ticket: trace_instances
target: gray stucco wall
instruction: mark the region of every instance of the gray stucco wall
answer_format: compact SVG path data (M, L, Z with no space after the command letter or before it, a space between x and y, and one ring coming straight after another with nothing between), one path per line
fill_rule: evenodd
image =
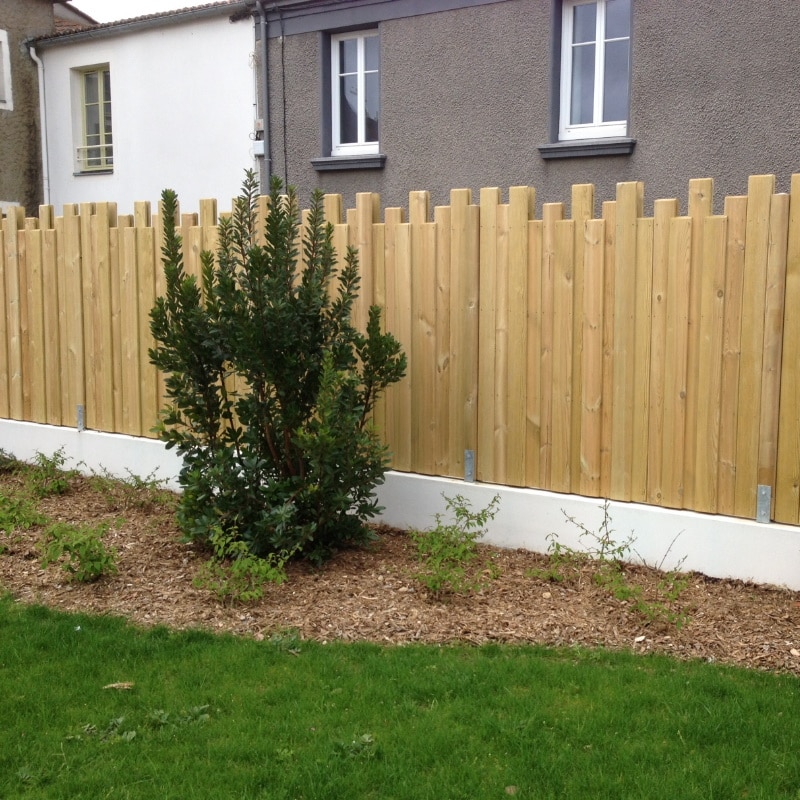
M51 0L0 0L0 27L8 32L13 96L13 110L0 110L0 200L17 202L25 207L29 215L35 215L42 200L42 179L39 113L38 79L36 67L23 43L28 38L53 32L53 5Z
M358 191L380 192L384 206L406 205L409 190L428 189L433 205L447 202L450 188L470 187L476 196L479 187L530 184L537 188L537 214L543 201L568 201L572 183L594 182L597 202L614 198L616 181L644 180L648 214L656 197L678 197L684 209L689 178L713 177L717 209L726 194L745 193L749 174L772 172L778 176L778 190L788 190L790 174L800 169L800 3L774 0L754 5L750 0L729 0L725 4L684 0L668 3L633 0L631 108L628 133L638 141L631 155L544 160L537 147L550 141L554 9L561 5L543 0L502 0L492 4L381 22L382 93L381 150L388 157L382 170L315 172L310 160L321 155L321 34L309 33L285 36L282 60L280 40L269 39L271 92L273 172L287 176L305 198L313 187L343 194L349 207Z

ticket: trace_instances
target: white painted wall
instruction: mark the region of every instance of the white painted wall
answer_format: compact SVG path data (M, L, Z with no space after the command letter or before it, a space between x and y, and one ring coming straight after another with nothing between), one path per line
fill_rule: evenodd
M633 533L635 551L650 565L696 571L718 578L733 578L800 589L800 528L775 523L763 524L748 520L654 507L632 503L611 502L609 508L616 541L622 541ZM377 495L384 510L381 520L392 526L424 529L433 525L435 512L445 513L443 494L449 497L459 494L465 496L476 510L486 506L495 494L500 494L499 512L489 525L486 541L501 547L525 548L537 552L547 552L549 534L556 533L562 543L578 549L582 546L576 526L566 519L565 512L595 531L603 519L602 500L575 496L389 471ZM0 419L0 448L23 460L32 460L38 452L50 455L62 447L69 464L88 473L102 469L124 478L129 472L142 477L154 474L177 488L176 479L182 463L173 451L167 451L162 443L154 440Z
M130 214L136 200L150 200L154 208L164 187L177 190L183 212L198 211L200 198L218 198L220 211L230 210L230 199L238 194L245 169L254 167L252 132L254 128L254 75L251 63L254 46L253 20L247 19L231 23L226 15L80 42L53 44L39 51L45 67L46 120L49 157L50 201L60 215L64 203L116 201L120 214ZM75 175L74 111L71 84L71 70L106 63L110 66L114 168L112 175Z

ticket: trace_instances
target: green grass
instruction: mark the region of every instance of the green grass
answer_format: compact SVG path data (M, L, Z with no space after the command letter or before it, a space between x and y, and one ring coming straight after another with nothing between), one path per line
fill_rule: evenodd
M797 798L800 787L800 685L795 677L604 651L510 647L388 647L298 641L290 634L261 642L199 632L135 629L116 619L64 614L18 605L7 598L0 601L0 797L7 798L381 798L579 798ZM133 682L131 691L102 688L116 682Z

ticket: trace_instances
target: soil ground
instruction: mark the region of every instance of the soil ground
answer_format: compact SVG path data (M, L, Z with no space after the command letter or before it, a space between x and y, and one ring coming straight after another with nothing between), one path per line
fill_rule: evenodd
M686 588L668 610L688 616L681 628L662 619L648 620L629 600L620 600L592 580L592 565L585 565L566 582L553 582L533 575L548 570L548 557L521 550L505 550L481 546L480 559L500 575L473 595L434 598L413 578L418 569L414 544L405 532L379 526L372 546L340 552L320 570L303 563L290 563L285 585L268 585L262 599L246 605L223 603L210 591L193 586L193 580L208 554L181 540L174 513L174 501L145 502L141 493L100 488L85 478L74 478L69 493L43 499L39 509L53 520L111 524L104 541L118 552L118 574L89 584L70 583L57 564L42 570L37 545L42 528L0 534L0 586L22 602L42 604L62 610L121 615L140 625L161 624L176 628L199 627L262 639L289 630L304 638L389 643L532 643L563 646L574 645L629 649L800 674L800 592L688 574ZM654 603L663 598L657 587L663 576L653 569L626 566L627 582L642 586L643 597ZM0 474L0 493L18 488L19 477Z

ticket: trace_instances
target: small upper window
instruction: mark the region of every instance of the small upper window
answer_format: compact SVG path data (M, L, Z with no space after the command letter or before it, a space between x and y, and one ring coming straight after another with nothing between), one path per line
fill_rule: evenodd
M110 74L108 64L80 71L81 105L81 141L77 148L77 164L79 172L110 171L113 167L113 153Z
M378 32L373 30L333 35L331 39L331 120L332 156L360 155L379 153L380 87L380 53Z
M8 33L4 30L0 30L0 109L9 110L13 110L12 88L11 77L10 54L8 42Z
M602 137L623 137L627 135L630 73L630 38L631 0L563 0L559 138L563 140Z

